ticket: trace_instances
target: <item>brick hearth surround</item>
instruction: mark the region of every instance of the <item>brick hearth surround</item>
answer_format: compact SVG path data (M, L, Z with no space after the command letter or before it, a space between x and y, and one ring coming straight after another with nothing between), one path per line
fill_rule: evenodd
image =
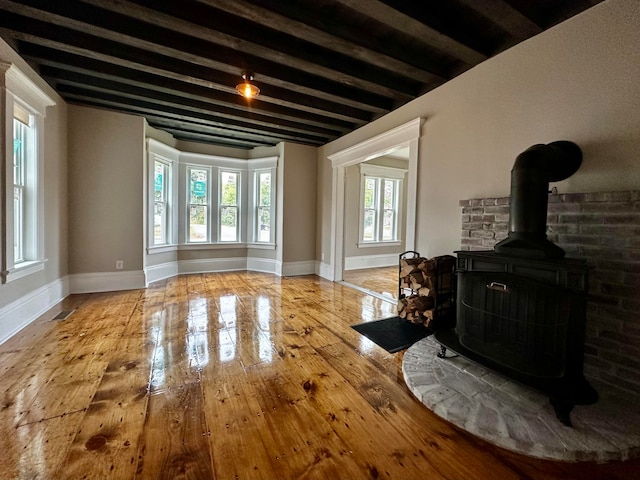
M609 386L640 394L640 191L617 191L612 192L577 193L549 195L547 229L547 237L565 250L566 256L586 258L590 267L585 350L585 374L597 389ZM462 250L491 250L496 243L507 236L509 227L509 197L464 200L459 202L462 209Z

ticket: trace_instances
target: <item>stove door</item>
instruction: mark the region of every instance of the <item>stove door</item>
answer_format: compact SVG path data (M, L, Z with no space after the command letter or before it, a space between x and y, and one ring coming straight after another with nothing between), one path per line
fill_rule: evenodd
M567 342L571 328L572 307L578 299L575 293L559 286L503 272L474 272L459 272L457 304L458 315L456 328L460 343L469 350L519 373L541 378L558 378L565 375L567 366Z

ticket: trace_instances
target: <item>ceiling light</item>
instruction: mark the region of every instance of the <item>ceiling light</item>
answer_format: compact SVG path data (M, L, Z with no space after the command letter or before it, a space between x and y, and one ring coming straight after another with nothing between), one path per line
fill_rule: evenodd
M250 99L258 96L260 92L259 88L250 82L254 77L252 73L243 72L242 77L245 81L239 84L235 87L238 93L248 99Z

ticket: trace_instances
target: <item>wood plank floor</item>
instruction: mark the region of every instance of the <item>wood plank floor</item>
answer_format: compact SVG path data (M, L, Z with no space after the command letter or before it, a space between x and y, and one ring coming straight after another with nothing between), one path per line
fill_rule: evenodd
M343 273L343 280L348 283L375 293L397 299L399 286L399 267L395 265L387 267L377 267L364 269L348 270Z
M444 422L413 398L404 384L401 371L402 353L389 354L352 330L349 325L394 315L394 305L353 289L312 276L289 278L257 273L239 272L174 277L143 290L71 296L0 347L0 380L2 399L0 410L0 479L433 479L543 480L558 479L639 479L640 460L605 465L560 463L533 459L498 449ZM76 309L66 320L53 320L60 310Z

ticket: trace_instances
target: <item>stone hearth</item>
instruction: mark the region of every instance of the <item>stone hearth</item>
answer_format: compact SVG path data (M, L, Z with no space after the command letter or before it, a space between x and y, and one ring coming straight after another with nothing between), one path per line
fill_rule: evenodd
M546 396L528 387L511 381L462 357L442 359L436 356L441 347L431 336L419 341L407 350L403 359L403 375L408 388L421 402L439 416L459 427L495 445L533 457L566 461L590 461L603 462L626 459L640 456L640 413L637 409L640 399L599 387L600 400L594 405L576 406L571 413L573 427L566 427L559 422Z

